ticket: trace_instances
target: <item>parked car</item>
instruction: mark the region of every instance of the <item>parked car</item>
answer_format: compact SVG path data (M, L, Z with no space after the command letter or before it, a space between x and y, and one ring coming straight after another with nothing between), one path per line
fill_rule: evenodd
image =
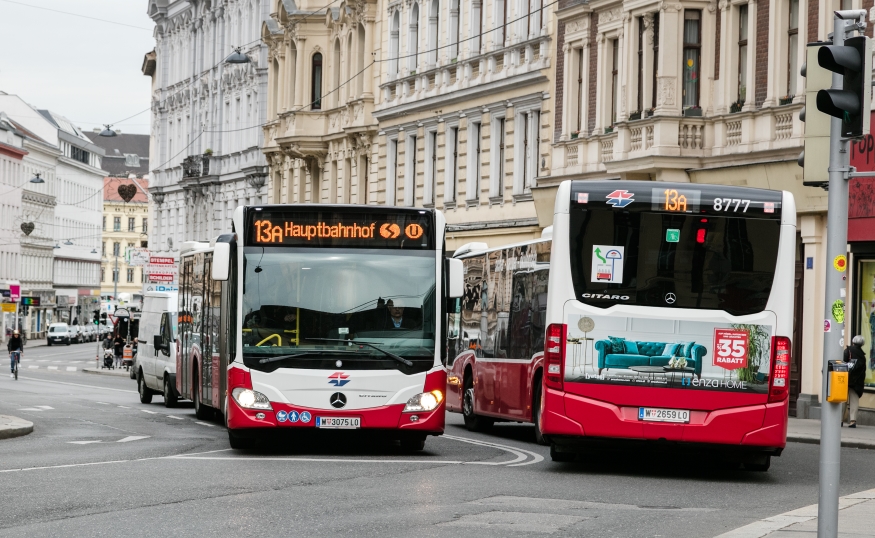
M73 333L70 326L65 323L54 323L49 326L47 334L47 345L59 344L70 345L73 339Z
M81 327L86 337L85 340L88 342L96 342L98 338L97 333L97 328L93 325L85 325Z
M162 394L166 408L176 406L179 395L176 389L176 347L175 342L177 330L177 293L148 292L144 295L142 314L139 324L138 338L139 342L134 368L141 403L150 403L154 394Z

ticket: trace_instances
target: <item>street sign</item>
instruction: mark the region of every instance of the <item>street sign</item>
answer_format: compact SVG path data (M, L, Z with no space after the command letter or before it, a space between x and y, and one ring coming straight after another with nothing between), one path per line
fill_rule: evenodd
M153 264L149 263L145 268L146 272L150 274L163 274L178 275L178 266L174 264L172 265Z
M150 251L145 248L128 248L128 265L133 266L142 266L150 263Z
M130 313L127 309L123 308L118 308L112 315L113 317L118 318L128 318L130 317Z

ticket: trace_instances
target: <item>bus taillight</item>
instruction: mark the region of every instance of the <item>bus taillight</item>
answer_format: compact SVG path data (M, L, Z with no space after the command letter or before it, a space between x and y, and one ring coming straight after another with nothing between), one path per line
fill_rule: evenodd
M778 336L772 337L772 346L771 359L772 363L769 387L769 402L780 402L787 398L789 393L789 384L791 348L790 338Z
M550 324L547 328L546 332L544 356L546 372L545 373L545 381L548 388L562 390L563 386L567 326L564 324Z

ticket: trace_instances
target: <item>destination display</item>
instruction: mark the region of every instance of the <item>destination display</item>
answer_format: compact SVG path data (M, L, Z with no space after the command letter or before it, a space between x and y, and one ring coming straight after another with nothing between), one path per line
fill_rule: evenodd
M411 249L425 250L434 249L433 212L420 210L375 211L370 210L328 211L307 211L272 208L249 208L245 216L246 222L246 246L286 246Z

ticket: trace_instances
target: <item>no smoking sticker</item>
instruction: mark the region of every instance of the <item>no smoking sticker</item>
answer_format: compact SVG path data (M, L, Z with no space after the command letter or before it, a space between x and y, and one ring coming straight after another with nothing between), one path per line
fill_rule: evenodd
M834 267L837 271L842 272L846 271L847 260L845 255L839 255L834 258Z

